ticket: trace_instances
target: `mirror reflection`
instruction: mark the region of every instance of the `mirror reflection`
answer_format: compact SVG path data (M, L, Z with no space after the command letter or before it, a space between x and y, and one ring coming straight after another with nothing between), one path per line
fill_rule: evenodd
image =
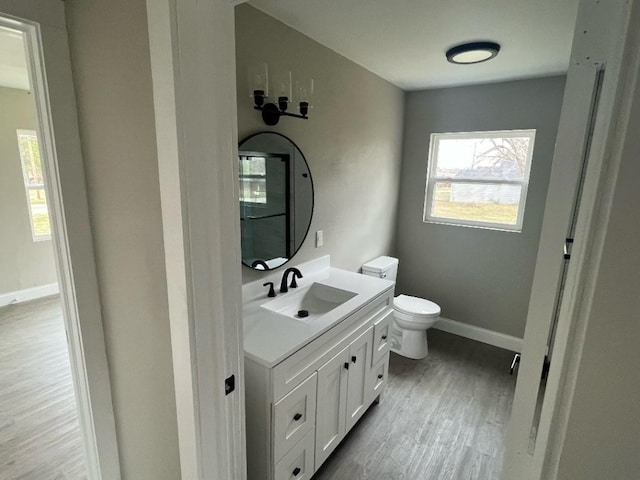
M308 232L313 212L313 184L309 167L303 154L293 141L283 135L273 132L262 132L243 139L239 145L239 164L241 237L242 259L243 264L257 270L268 270L276 268L289 261L301 247Z

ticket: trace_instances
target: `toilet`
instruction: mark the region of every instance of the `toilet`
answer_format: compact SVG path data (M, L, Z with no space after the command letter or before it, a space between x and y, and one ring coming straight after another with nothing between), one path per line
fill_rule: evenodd
M435 303L422 298L405 295L398 295L393 301L394 317L391 332L390 347L392 351L402 356L413 359L422 359L428 355L427 336L427 330L432 327L439 318L441 311L440 307ZM395 281L399 262L397 258L382 256L365 263L362 267L363 274Z

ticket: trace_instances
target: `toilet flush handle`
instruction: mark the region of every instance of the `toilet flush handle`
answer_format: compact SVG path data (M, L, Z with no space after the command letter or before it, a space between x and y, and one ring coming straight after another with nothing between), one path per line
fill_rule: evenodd
M386 278L387 276L387 274L385 273L381 273L380 276L380 278Z

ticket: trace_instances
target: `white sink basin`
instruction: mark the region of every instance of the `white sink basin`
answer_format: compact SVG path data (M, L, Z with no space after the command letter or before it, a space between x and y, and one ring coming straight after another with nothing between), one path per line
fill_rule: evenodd
M323 315L329 312L357 295L357 293L345 290L321 283L315 282L309 286L292 290L276 299L262 305L262 307L271 311L294 318L308 321Z

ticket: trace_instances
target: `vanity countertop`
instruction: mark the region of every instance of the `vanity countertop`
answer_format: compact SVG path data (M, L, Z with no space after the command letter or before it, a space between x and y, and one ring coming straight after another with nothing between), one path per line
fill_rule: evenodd
M261 306L272 299L267 297L267 288L261 285L269 280L275 283L277 292L283 271L275 272L258 281L243 286L243 314L244 348L245 356L267 367L271 368L352 314L356 312L377 297L394 288L394 282L330 267L328 256L297 266L303 274L303 278L298 281L299 289L316 282L355 293L355 296L320 317L308 319L299 319L273 312ZM290 289L288 293L278 294L277 298L284 298L295 293L297 289Z

